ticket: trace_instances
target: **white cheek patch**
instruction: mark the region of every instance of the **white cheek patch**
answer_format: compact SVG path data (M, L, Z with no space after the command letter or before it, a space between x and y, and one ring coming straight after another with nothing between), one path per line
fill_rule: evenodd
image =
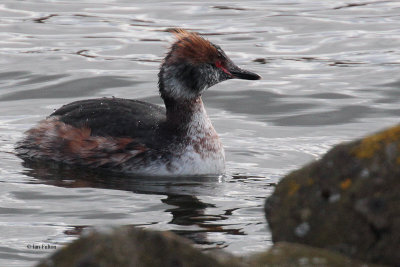
M182 77L179 77L179 73L180 69L172 65L173 66L164 65L163 68L162 80L163 86L163 94L171 98L178 99L193 99L199 97L203 91L212 86L225 79L221 77L221 73L214 68L207 66L199 67L198 71L199 75L196 78L200 80L197 84L200 88L188 88L185 82Z
M168 96L171 97L175 99L191 99L196 97L196 96L191 90L184 87L182 83L176 79L167 79L164 81L165 87L165 92L166 90Z

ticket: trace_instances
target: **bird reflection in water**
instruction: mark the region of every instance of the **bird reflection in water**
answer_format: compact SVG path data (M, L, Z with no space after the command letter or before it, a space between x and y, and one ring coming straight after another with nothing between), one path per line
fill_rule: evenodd
M221 177L216 176L170 177L149 177L129 176L117 173L92 169L74 167L53 162L33 161L26 160L22 163L26 169L23 173L35 179L32 183L40 183L67 188L97 188L129 191L138 194L142 194L165 195L167 197L161 200L163 203L173 206L165 210L160 210L160 212L166 212L172 215L172 219L167 223L179 226L171 230L177 234L191 240L202 248L206 249L221 248L227 246L224 241L211 241L207 238L209 233L223 233L231 235L245 235L239 228L226 227L228 225L221 222L228 219L234 209L225 210L223 214L207 214L207 208L216 208L215 204L202 202L199 197L213 194L218 195L218 192L214 192ZM66 235L78 235L86 228L91 226L79 225L73 225L63 232ZM153 224L152 221L145 225ZM139 227L144 225L134 225Z

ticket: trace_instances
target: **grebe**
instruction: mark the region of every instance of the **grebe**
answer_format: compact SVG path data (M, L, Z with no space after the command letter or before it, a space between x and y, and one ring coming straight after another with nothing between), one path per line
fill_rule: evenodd
M195 33L177 29L174 33L176 38L161 65L158 77L159 92L165 104L165 108L141 101L117 98L103 98L78 101L62 106L35 127L27 131L24 139L18 142L16 148L17 153L22 159L47 160L96 168L105 168L122 172L145 175L197 175L222 174L225 169L225 159L223 146L206 113L201 96L206 89L220 82L235 78L251 80L258 80L261 76L240 68L233 63L219 46L212 43Z

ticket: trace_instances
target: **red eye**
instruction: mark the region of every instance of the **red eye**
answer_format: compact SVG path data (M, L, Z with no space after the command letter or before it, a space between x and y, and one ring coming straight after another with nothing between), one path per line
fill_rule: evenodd
M220 69L227 74L232 77L233 77L233 76L227 68L223 65L222 61L216 61L215 64L216 67Z

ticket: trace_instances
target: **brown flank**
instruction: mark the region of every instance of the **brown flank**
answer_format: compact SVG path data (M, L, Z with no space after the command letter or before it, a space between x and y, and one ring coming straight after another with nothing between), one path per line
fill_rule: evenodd
M24 151L28 149L25 156L32 158L43 158L75 164L96 167L106 165L116 166L125 162L130 159L147 150L146 146L137 143L132 146L134 139L126 137L121 138L117 138L106 136L91 136L91 129L86 127L78 128L72 126L64 123L54 118L50 118L40 122L37 127L27 131L27 136L19 145L20 151ZM126 148L130 143L130 148L128 151Z

